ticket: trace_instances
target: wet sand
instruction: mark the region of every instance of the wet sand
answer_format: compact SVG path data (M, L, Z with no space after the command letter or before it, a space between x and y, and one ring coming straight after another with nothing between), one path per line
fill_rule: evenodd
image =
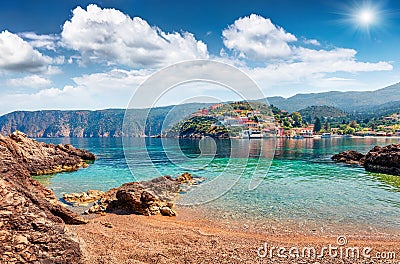
M91 220L88 225L70 226L66 227L83 245L86 256L86 262L91 264L98 263L396 263L400 263L400 233L392 232L357 231L355 228L340 232L331 228L330 232L290 226L284 224L277 226L271 223L265 224L264 228L255 228L243 223L230 223L206 220L199 215L192 209L180 208L177 217L106 214L102 215L90 216ZM330 256L327 248L321 258L311 258L306 251L305 257L300 256L304 247L314 247L317 255L321 255L322 247L330 245L337 248L336 252L333 248ZM360 251L360 257L352 256L350 249L348 259L345 252L350 247L357 247ZM300 258L292 258L287 251L292 247L298 247ZM272 258L270 254L271 247L285 247L284 257L279 257L276 249L272 249ZM257 251L262 255L266 252L258 249L268 242L267 253L265 257L260 257ZM344 236L348 243L343 244L343 239L338 243L338 236ZM362 252L367 246L372 250L363 256ZM378 252L382 258L375 258ZM340 253L341 247L343 251L341 258ZM391 252L395 253L395 261ZM290 251L295 255L296 251Z

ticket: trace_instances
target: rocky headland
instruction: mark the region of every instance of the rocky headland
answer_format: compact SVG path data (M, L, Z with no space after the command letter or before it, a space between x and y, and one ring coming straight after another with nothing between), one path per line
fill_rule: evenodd
M365 155L359 152L351 150L342 152L338 154L333 155L331 159L337 162L342 162L350 164L354 164L363 166L367 171L374 172L396 175L400 176L400 144L392 144L385 147L376 146L372 149Z
M42 143L28 138L24 134L17 131L6 137L0 135L0 245L0 263L82 263L83 253L78 242L66 231L65 224L84 224L88 222L77 214L69 210L57 200L53 192L34 180L29 176L66 171L71 171L86 166L86 162L96 158L93 154L83 150L77 149L69 145L54 145Z

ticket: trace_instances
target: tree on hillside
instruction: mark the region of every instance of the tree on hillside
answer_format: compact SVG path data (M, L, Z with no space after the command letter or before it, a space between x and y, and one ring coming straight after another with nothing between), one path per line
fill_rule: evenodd
M349 125L351 126L349 127L355 128L359 125L357 123L354 119L353 121L351 121Z
M302 125L302 117L300 113L298 112L293 112L291 116L294 122L294 127L301 127Z
M317 117L315 120L314 127L314 132L318 132L320 131L322 127L320 118Z
M259 123L259 120L257 116L255 116L253 117L254 121L254 122Z
M292 126L287 117L285 117L283 121L283 126L285 130L290 129Z
M330 123L328 121L327 119L324 125L324 129L326 132L330 131L331 127L330 128Z
M355 133L355 129L353 127L347 126L345 130L344 129L344 134L350 135Z

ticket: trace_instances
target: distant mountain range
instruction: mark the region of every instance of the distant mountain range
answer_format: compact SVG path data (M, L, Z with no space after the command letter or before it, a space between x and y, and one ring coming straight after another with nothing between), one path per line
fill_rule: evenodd
M93 111L83 110L62 111L58 110L33 111L18 111L7 114L0 117L0 134L7 135L16 130L22 131L30 137L119 137L123 136L132 137L158 135L197 110L212 105L208 103L192 103L175 106L159 107L151 109L148 117L146 117L147 109L132 109L128 111L127 118L130 122L129 131L122 132L122 125L125 113L125 109L110 109ZM371 117L390 114L394 112L400 112L400 82L388 87L374 91L356 92L331 92L304 94L298 94L289 98L277 97L267 98L269 103L279 108L290 112L302 110L303 114L310 116L328 116L328 111L334 111L329 115L340 115L345 112L356 115ZM316 106L330 106L328 107L314 107Z
M400 83L398 83L388 87L373 91L369 91L357 92L353 91L345 92L340 92L336 91L319 93L302 94L298 94L288 98L278 97L271 97L267 98L268 102L281 109L284 109L290 112L299 110L311 106L322 106L324 105L338 108L347 112L351 112L369 109L394 101L400 101Z

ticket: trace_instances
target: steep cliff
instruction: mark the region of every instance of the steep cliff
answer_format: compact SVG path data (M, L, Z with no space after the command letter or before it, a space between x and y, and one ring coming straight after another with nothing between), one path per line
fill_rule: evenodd
M130 124L124 134L122 128L125 115L125 109L111 109L92 111L85 110L65 111L57 110L31 111L18 111L7 114L0 117L0 134L7 135L17 130L23 132L29 137L39 138L44 137L134 137L152 136L160 134L162 130L168 129L188 115L209 104L195 103L190 103L177 106L170 106L153 108L149 111L146 109L132 109L127 112L126 119Z

